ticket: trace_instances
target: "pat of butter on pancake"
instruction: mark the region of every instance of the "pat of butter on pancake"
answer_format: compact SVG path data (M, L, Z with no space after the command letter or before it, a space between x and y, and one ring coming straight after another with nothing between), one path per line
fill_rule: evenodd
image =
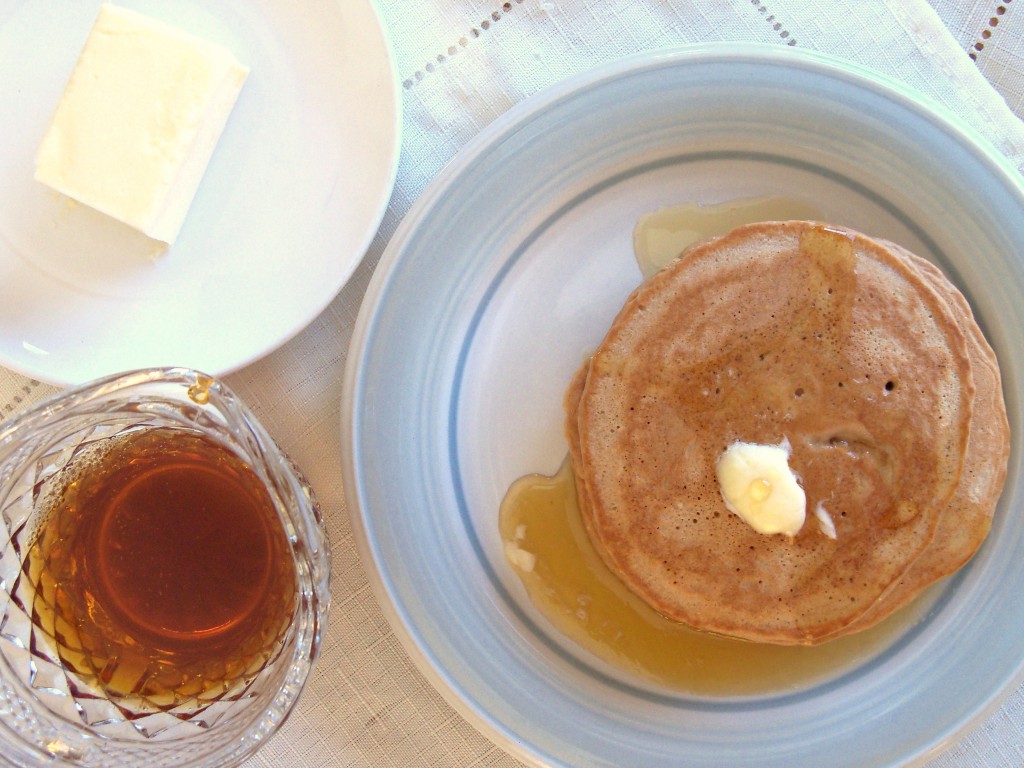
M789 447L785 440L781 445L764 445L742 442L736 442L729 446L716 462L716 474L722 496L727 508L742 519L760 534L784 534L791 537L796 535L804 524L806 513L806 496L788 465Z

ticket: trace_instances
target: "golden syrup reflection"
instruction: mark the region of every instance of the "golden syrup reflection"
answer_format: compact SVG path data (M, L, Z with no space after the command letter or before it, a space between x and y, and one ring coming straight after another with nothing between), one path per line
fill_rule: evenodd
M585 532L577 503L571 462L567 459L555 476L528 475L513 483L501 505L499 525L506 555L536 608L561 632L605 662L661 686L698 695L752 695L796 690L838 675L877 654L922 617L934 600L934 589L882 623L866 631L814 646L782 646L754 643L701 632L661 616L631 592L605 566Z
M151 427L97 440L55 479L47 515L28 553L25 574L35 589L30 616L63 664L80 682L136 711L202 707L254 677L279 650L297 599L297 582L288 540L269 492L249 464L209 437L179 428Z
M811 203L796 197L776 195L729 200L710 204L688 202L659 209L641 216L634 229L633 242L637 262L645 279L656 273L688 247L703 240L721 235L739 226L762 221L803 220L824 221L825 217L819 209Z

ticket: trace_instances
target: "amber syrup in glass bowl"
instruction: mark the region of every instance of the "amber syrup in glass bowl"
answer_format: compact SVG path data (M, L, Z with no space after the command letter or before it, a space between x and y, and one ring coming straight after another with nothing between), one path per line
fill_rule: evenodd
M257 674L279 650L296 601L297 585L289 543L267 488L246 462L208 436L179 427L142 428L96 442L87 455L75 461L50 495L49 510L34 541L26 566L36 589L31 620L54 639L61 663L87 685L98 687L111 699L130 699L130 706L163 709L217 700Z

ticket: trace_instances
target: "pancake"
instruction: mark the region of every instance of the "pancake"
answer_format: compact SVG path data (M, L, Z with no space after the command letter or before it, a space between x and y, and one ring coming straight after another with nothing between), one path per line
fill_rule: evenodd
M1010 433L997 358L974 318L968 302L936 266L896 244L885 243L918 272L948 304L965 335L975 390L966 454L960 482L950 501L940 516L933 540L898 582L864 614L849 626L848 631L857 631L871 626L912 600L926 587L958 570L974 555L989 533L995 508L1005 482L1010 445Z
M940 519L958 487L968 442L975 391L965 333L949 302L901 254L858 233L806 222L772 222L748 226L696 246L632 293L593 356L576 375L566 394L567 429L583 521L596 550L627 587L664 615L702 629L762 642L809 645L838 635L891 593L933 541ZM735 441L791 446L790 466L800 479L811 515L795 537L761 535L724 507L715 478L715 461ZM820 506L834 523L836 538L827 536L812 512Z

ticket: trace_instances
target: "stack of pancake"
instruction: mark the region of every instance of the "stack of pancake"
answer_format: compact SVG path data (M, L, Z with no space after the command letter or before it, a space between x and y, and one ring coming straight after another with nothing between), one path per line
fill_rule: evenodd
M630 589L663 615L697 628L755 641L785 644L814 644L874 625L936 581L964 565L986 537L1006 473L1009 433L997 361L962 295L936 267L896 245L825 224L790 221L753 224L693 247L631 294L597 350L576 374L566 394L566 426L581 512L588 535L607 565ZM806 521L796 536L760 534L725 507L715 475L716 460L734 442L789 446L789 465L806 494Z

